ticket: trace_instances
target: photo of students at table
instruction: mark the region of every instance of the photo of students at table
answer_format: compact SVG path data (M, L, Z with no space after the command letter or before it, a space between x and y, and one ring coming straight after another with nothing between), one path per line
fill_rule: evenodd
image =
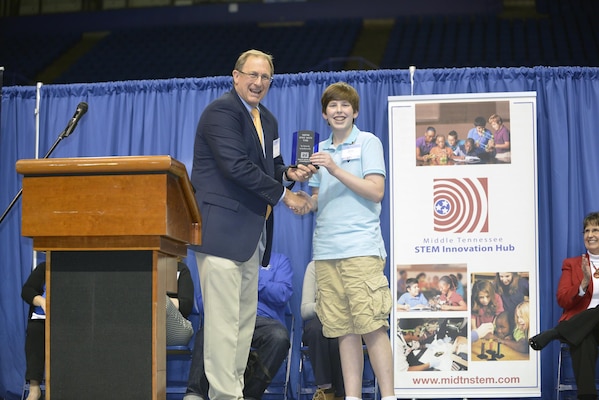
M395 373L406 371L447 371L468 370L467 318L398 318L397 323L397 337L395 341Z
M416 166L436 166L482 164L500 164L511 163L511 144L509 122L509 112L501 116L493 110L488 117L480 115L462 120L456 120L452 114L446 121L441 115L438 117L439 123L434 126L427 126L424 135L416 136ZM417 120L417 131L420 132L424 124L431 122L427 120L421 123ZM492 110L486 107L487 112ZM487 127L489 123L491 128Z
M395 300L397 312L452 311L465 311L467 306L466 294L468 290L462 280L466 273L466 264L411 264L409 265L396 265L397 274L395 278L398 289ZM399 288L405 288L403 292Z
M402 294L399 298L397 302L397 311L406 311L415 310L430 309L429 305L428 300L420 290L419 284L417 278L408 278L406 281L406 292Z
M472 361L524 360L529 358L527 342L529 334L529 325L530 321L529 312L527 273L503 272L494 273L490 272L471 273L471 344ZM514 283L511 290L507 289L503 290L499 287L504 281L506 285ZM487 329L487 325L492 324L492 330ZM512 306L513 301L518 303ZM499 277L503 278L502 282Z
M508 313L505 311L497 315L493 323L493 331L474 341L474 331L472 332L471 349L472 361L496 361L525 360L529 360L529 352L526 347L528 339L529 304L526 300L518 306L517 312L515 318L517 319L516 328L512 329Z

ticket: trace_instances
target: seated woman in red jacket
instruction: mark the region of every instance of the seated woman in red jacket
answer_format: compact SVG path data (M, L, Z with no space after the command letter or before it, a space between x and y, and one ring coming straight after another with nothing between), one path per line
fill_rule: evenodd
M557 339L569 344L572 361L572 366L578 389L578 399L597 399L597 393L595 382L596 361L599 353L597 345L599 338L599 276L599 212L594 212L587 215L583 222L583 239L587 252L580 256L564 259L562 267L562 272L557 291L557 302L563 309L563 313L558 324L554 327L530 338L529 343L534 350L540 350L552 341Z

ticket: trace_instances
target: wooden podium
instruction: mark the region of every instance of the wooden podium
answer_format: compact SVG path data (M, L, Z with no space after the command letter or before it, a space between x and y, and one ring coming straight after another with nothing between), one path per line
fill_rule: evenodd
M187 256L187 244L201 244L201 218L185 166L169 156L134 156L129 157L43 159L19 160L16 165L17 172L23 175L22 218L22 235L33 238L33 249L46 252L47 319L46 324L46 399L62 400L79 399L166 399L166 339L165 316L167 291L176 292L177 257Z

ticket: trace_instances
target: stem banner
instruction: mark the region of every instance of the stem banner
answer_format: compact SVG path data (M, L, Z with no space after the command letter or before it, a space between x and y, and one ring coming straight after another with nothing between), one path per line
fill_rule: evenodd
M393 344L395 368L395 389L397 398L540 397L540 353L529 352L528 339L531 332L538 332L539 323L537 274L538 266L536 136L536 92L531 92L417 96L392 96L388 98L389 131L390 235L391 279L396 285L391 339Z

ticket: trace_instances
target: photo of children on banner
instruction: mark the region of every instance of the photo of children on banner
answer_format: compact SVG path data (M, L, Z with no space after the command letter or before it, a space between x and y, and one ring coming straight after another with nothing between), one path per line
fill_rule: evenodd
M467 138L472 138L475 142L476 147L480 149L490 157L495 155L495 146L494 137L490 130L486 126L487 119L481 116L479 116L474 119L474 127L469 130L468 133Z
M395 341L394 366L396 374L405 371L449 371L468 370L467 318L398 318L397 323L397 337Z
M397 276L395 278L399 290L399 284L405 282L405 292L397 291L396 308L398 312L410 311L414 312L425 311L467 311L466 290L462 280L466 272L466 264L416 264L412 265L396 265Z
M453 274L445 275L440 277L438 287L441 294L431 299L431 310L448 311L467 311L467 304L463 297L457 292L458 280L457 276Z
M471 311L471 329L475 329L483 323L493 322L498 315L504 311L503 302L501 296L497 294L492 280L480 279L475 281L473 276L473 279L471 301L472 306Z
M401 269L399 265L398 265L396 269L397 274L396 275L397 279L396 280L396 289L397 291L396 294L398 300L406 291L407 289L406 283L407 285L407 271L403 269Z
M495 289L502 299L504 310L508 313L511 330L513 330L515 326L514 317L516 307L524 301L529 300L529 287L528 272L497 272L494 279Z
M451 148L446 146L446 139L444 134L438 134L435 139L436 146L431 149L429 155L429 160L432 165L448 165L448 161L452 160L453 152Z
M420 292L420 287L417 278L408 278L406 281L406 292L401 295L397 301L397 310L402 311L419 310L430 309L429 303L427 299L424 294Z
M528 349L526 343L528 336L529 317L528 302L528 279L521 279L520 274L514 272L504 273L471 273L471 292L471 336L473 361L521 360L528 359ZM492 322L492 333L488 326Z
M514 322L510 321L510 316L508 312L504 311L500 313L494 318L493 325L493 332L485 334L480 337L475 334L476 330L471 331L471 343L472 361L525 360L529 359L528 339L529 337L529 301L524 301L516 307L514 315ZM483 327L489 323L484 323L479 327Z
M509 107L501 102L493 102L489 103L480 103L478 111L470 110L470 114L477 112L482 113L475 116L471 115L464 118L456 116L454 112L442 105L438 105L433 126L427 126L432 122L429 108L435 105L417 105L416 110L416 132L420 133L426 126L425 134L416 136L416 166L422 166L457 165L511 163L511 148L509 122ZM446 108L447 114L442 113ZM448 132L445 136L442 132ZM492 128L487 127L487 123ZM502 115L499 115L497 109Z

